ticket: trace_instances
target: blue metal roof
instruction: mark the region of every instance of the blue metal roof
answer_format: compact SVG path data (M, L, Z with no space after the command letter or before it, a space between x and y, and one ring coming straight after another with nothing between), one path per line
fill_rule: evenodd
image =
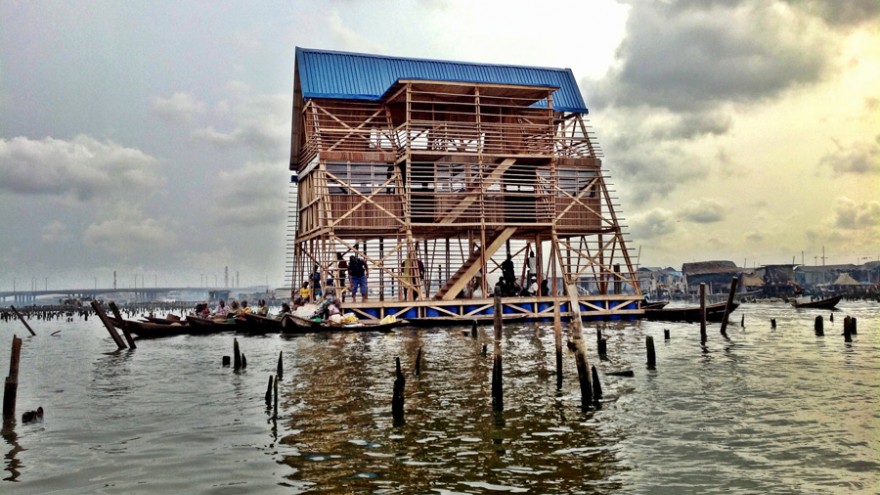
M572 72L568 69L486 64L393 57L365 54L308 49L296 47L296 62L303 98L339 98L343 99L380 100L390 87L400 80L427 80L551 87L558 88L553 94L554 110L579 113L589 113Z

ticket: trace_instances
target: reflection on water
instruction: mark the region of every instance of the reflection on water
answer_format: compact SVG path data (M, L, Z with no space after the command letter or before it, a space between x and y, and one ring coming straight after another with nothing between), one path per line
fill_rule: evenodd
M602 322L586 325L588 358L600 371L604 393L602 408L582 410L573 356L566 351L563 389L556 390L554 336L550 323L507 325L503 335L505 410L496 414L491 408L491 356L480 353L484 344L491 346L491 327L481 328L477 339L470 338L468 328L405 330L391 334L320 334L292 337L238 338L249 367L239 374L221 366L221 356L231 354L233 334L145 341L134 351L106 352L115 348L98 322L47 322L40 335L63 329L57 336L26 339L22 352L18 410L46 408L44 423L20 425L2 435L6 478L0 484L1 493L87 492L288 493L877 493L880 489L880 318L877 304L850 303L819 338L812 331L816 312L800 311L781 305L742 305L725 338L710 324L707 343L700 345L699 325L653 322ZM395 358L399 356L406 375L404 424L395 425L390 414ZM285 368L277 421L264 401L268 375L274 375L278 352L283 350ZM844 313L859 317L859 333L849 345L840 337ZM645 335L655 337L657 369L646 370ZM595 329L607 338L608 355L601 359L595 355ZM633 378L604 374L617 370L634 370ZM413 372L418 351L422 352L420 376ZM0 370L8 366L8 357L0 349Z

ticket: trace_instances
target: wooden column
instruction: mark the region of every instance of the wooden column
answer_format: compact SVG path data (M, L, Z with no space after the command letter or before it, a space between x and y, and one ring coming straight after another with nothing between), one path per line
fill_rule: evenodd
M699 287L700 309L700 327L701 343L705 343L707 341L706 328L706 284L701 282Z
M103 309L97 301L93 300L91 303L92 307L101 320L104 325L117 345L119 350L126 349L126 345L120 336L116 331L112 323L107 316Z
M502 320L503 316L503 308L500 291L496 289L494 296L494 352L492 382L492 399L493 409L497 411L503 411L503 372L501 348L501 343L503 324Z
M738 279L737 277L733 277L732 279L724 314L722 319L720 333L725 336L727 336L726 331L729 316L735 295Z

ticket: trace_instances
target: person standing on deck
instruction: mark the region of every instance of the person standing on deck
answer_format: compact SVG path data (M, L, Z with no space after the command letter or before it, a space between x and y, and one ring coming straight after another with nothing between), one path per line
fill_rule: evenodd
M314 264L313 271L311 278L312 282L312 294L316 300L318 298L322 295L321 282L321 276L318 264Z
M351 288L352 302L356 302L356 297L359 290L362 297L362 301L366 301L367 291L367 280L368 272L366 262L357 254L352 254L348 263L348 269L351 280Z
M350 285L348 277L348 264L346 261L342 252L336 252L337 262L337 282L339 285L339 291L343 302L345 301L347 292Z
M515 274L514 264L510 253L508 253L505 260L501 263L502 277L503 282L502 285L502 295L511 295L514 290L516 277Z

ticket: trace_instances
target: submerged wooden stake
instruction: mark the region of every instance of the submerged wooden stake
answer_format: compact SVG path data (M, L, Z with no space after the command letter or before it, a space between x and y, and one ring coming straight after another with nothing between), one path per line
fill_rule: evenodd
M422 351L422 350L421 346L418 350L416 359L415 364L415 368L414 370L415 376L420 376L420 370Z
M14 305L10 305L10 308L14 313L17 317L23 324L33 337L36 335L26 320L19 312L15 307Z
M577 298L578 291L576 284L569 284L566 289L569 296L570 311L573 339L575 347L575 355L580 387L582 395L582 407L588 407L591 402L592 390L590 370L590 366L586 357L582 335L582 321L579 302Z
M398 421L402 420L404 416L404 400L405 378L401 370L400 358L396 356L396 377L393 386L392 409L392 414L395 420Z
M851 324L850 322L851 327L850 329L851 335L857 335L857 318L855 317L851 317Z
M774 318L770 320L772 330L776 328L776 319Z
M125 321L122 317L121 313L118 308L114 301L110 301L108 305L113 313L115 318L120 322L120 327L124 337L127 343L129 348L136 349L136 345Z
M234 338L233 353L233 367L235 371L241 370L241 366L242 362L241 359L241 355L237 338Z
M606 339L602 335L601 329L597 328L597 349L599 356L607 356L607 350Z
M226 356L222 356L222 366L225 367L229 367L231 363L231 358L232 357L224 355Z
M706 343L707 339L706 318L706 283L700 283L699 287L700 309L700 329L701 343Z
M94 300L90 302L92 307L101 320L120 350L125 349L126 345L115 329L112 323L109 319L101 306L97 301Z
M670 330L668 329L664 329L664 340L670 340Z
M557 390L561 390L563 381L562 364L562 344L561 321L559 306L557 303L554 308L554 333L556 357L556 379Z
M821 315L817 316L816 316L814 324L815 334L818 336L824 336L824 325L823 318Z
M273 386L274 397L273 400L273 418L276 419L278 418L279 390L278 380L275 380Z
M279 355L278 359L277 368L276 372L277 380L281 380L283 375L283 361L282 357L283 355L283 351L279 351Z
M647 363L647 367L652 370L656 368L656 361L654 343L652 336L646 336Z
M268 384L265 396L265 400L267 407L272 404L273 390L273 384L274 380L272 375L269 376Z
M494 352L492 382L492 398L493 410L498 411L503 411L503 370L501 348L501 343L503 324L503 310L500 292L496 290L494 297Z
M15 411L17 399L17 391L19 368L22 340L14 335L12 343L9 375L5 378L3 401L2 417L4 426L15 421Z
M851 327L851 317L847 316L844 320L843 327L843 333L845 342L852 342L851 334L852 336Z
M595 366L592 366L591 369L592 380L593 394L593 401L597 403L601 400L603 394L601 386L599 379L598 372Z
M723 336L727 337L726 330L729 316L733 303L737 286L738 278L736 277L732 277L731 284L721 324L720 332Z
M472 325L470 334L473 339L476 339L478 335L478 327L477 322L476 320L472 320Z

